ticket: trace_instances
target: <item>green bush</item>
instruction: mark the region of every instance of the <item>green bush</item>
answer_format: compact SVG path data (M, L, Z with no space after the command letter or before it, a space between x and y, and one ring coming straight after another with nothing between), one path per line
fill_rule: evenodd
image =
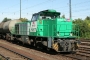
M79 18L74 20L73 23L78 25L79 27L79 37L81 38L90 39L90 17L87 17L83 20ZM77 29L77 27L74 28Z

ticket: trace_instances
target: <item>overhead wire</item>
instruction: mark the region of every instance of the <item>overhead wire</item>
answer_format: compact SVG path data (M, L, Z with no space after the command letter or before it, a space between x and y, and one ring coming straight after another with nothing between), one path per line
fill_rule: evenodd
M54 1L52 0L46 0L48 1L41 2L32 6L22 9L21 11L28 9L36 7L42 4L44 4L48 2L49 1ZM85 3L90 2L90 1L84 1L86 2L82 2L74 4L73 6ZM69 5L65 6L60 8L64 8L68 6ZM16 11L15 12L15 13L20 11L20 10ZM12 6L10 6L12 7L16 5L16 4ZM7 7L5 10L8 9ZM6 13L10 13L9 12L6 12ZM14 12L10 12L11 13L12 13ZM19 4L18 2L17 4ZM55 9L57 9L56 7ZM10 7L9 7L9 8L10 8Z
M53 0L47 0L43 2L41 2L32 6L23 9L21 11L27 10L27 9L33 8L43 4L42 5L49 2L49 1L53 1ZM72 6L77 6L84 3L87 3L90 2L90 1L80 2L80 3L73 4ZM87 10L90 10L89 8L88 9L81 9L76 11L76 10L72 12L81 12L81 11L87 11ZM3 15L4 13L13 13L15 15L17 12L19 12L20 10L14 12L2 12ZM29 15L30 13L25 13L26 15ZM63 8L67 7L68 5L64 7L62 7ZM13 7L12 5L11 7ZM7 7L6 9L8 9ZM68 11L67 12L68 13ZM56 8L55 8L56 9ZM65 9L66 10L66 9ZM24 14L24 13L23 13Z
M86 1L78 3L72 4L72 6L75 6L82 7L77 5L83 5L81 4L85 3L83 4L88 3L90 2L90 0L88 1ZM62 9L66 7L70 7L67 5L66 6L58 7L57 7L53 9L57 9L61 8ZM66 9L65 8L65 10L66 10Z
M13 5L9 7L2 9L0 9L1 10L5 10L10 9L15 7L13 6L16 6L20 4L20 2L18 3ZM2 12L5 13L14 13L12 12ZM25 1L27 0L23 0Z
M21 11L32 8L36 7L40 5L42 5L49 2L50 1L54 1L52 0L47 0L43 2L41 2L39 3L29 7L22 9ZM14 12L19 12L20 10L16 11Z
M40 5L42 5L49 2L50 1L54 1L52 0L47 0L43 2L41 2L39 3L29 7L22 9L21 10L21 11L32 8L36 7ZM19 12L20 10L13 12L5 12L8 13L14 13L15 14ZM29 14L28 12L27 14Z

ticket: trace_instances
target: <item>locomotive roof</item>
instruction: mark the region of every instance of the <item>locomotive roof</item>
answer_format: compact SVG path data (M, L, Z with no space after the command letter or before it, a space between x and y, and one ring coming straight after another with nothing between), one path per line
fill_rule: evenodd
M44 10L34 14L32 15L43 13L50 13L48 12L52 13L55 13L60 15L60 12L55 11L57 10L47 9L49 10Z
M51 12L52 13L56 13L60 14L60 12L55 11L57 10L51 10L53 9L50 10L49 8L48 10L44 10L39 12L40 13L45 12L43 13L47 12L45 13Z

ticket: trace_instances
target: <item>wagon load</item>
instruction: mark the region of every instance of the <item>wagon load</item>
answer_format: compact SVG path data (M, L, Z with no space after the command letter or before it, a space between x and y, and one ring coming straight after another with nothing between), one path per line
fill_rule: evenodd
M16 23L20 23L21 21L17 19L18 20L13 20L5 22L3 26L3 29L4 33L13 33L14 29L15 29L15 25Z

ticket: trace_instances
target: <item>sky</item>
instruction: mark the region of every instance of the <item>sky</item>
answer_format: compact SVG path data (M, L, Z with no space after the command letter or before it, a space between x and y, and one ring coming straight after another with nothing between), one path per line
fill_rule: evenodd
M21 8L22 6L21 10L21 14L22 12L21 17L23 18L27 18L29 21L31 19L32 15L33 14L43 10L52 9L56 10L56 11L61 13L61 17L63 15L65 15L66 18L69 18L69 0L21 0ZM17 19L20 18L20 0L1 0L0 3L0 23L5 17L13 19ZM86 16L90 16L90 0L71 0L72 15L72 19L82 18L83 20Z

